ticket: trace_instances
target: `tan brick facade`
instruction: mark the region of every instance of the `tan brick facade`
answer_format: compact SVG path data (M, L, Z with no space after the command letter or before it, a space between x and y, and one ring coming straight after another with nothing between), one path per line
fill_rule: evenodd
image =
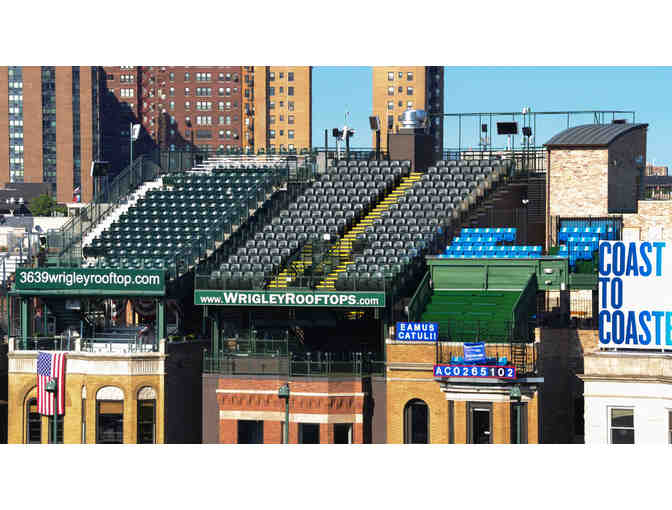
M388 146L388 134L396 132L400 124L398 119L401 114L408 109L418 109L439 114L443 113L443 99L444 95L443 68L433 68L425 66L383 66L373 67L372 96L373 115L378 117L380 121L381 150L386 151ZM437 134L436 142L439 146L439 151L443 146L443 123L439 122L434 130ZM388 118L392 117L393 128L389 129ZM372 147L375 147L375 134L373 132ZM437 70L434 75L430 74L429 70Z
M312 148L312 68L308 66L254 66L253 86L247 86L253 96L254 112L249 118L254 125L254 150L273 148L278 152L281 148L288 149L291 145L298 151ZM293 73L293 78L290 82L290 73ZM290 96L290 86L294 93Z
M79 367L85 367L83 374L71 370L66 365L66 380L65 415L59 418L64 419L63 440L66 444L82 444L83 421L86 425L86 443L96 443L96 395L101 388L110 386L120 389L123 394L123 443L137 443L137 416L138 394L142 388L150 387L156 393L155 412L155 433L156 443L164 443L164 376L158 372L148 374L116 375L110 373L122 358L70 353L69 359L87 360ZM27 442L27 403L32 398L36 398L36 373L26 373L26 369L16 370L16 366L26 367L25 363L35 359L36 353L20 352L10 353L10 366L8 380L8 443L19 444ZM48 443L48 417L42 417L42 443ZM83 394L87 398L83 402Z
M444 386L433 377L433 370L436 354L436 346L430 343L413 345L391 342L387 344L387 443L404 443L404 410L407 403L414 399L424 400L429 409L429 443L446 444L451 442L450 400L453 402L452 433L452 442L459 444L468 444L468 402L490 402L492 406L492 444L509 444L511 440L510 405L507 390L488 388L471 397L456 386ZM538 396L535 391L525 396L524 400L527 404L527 443L539 443ZM491 401L484 394L492 394Z

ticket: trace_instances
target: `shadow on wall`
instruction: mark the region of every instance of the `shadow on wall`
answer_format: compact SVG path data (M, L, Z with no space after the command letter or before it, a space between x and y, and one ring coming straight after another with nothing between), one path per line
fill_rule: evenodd
M584 434L583 383L576 375L583 373L584 346L581 340L583 331L566 328L560 329L540 328L543 362L542 366L544 381L541 394L542 420L542 442L552 444L564 444L583 443Z
M119 100L109 88L107 83L107 79L104 75L101 81L100 96L100 108L102 159L110 162L110 178L112 178L129 165L130 159L130 124L141 124L141 130L138 139L133 142L133 160L142 155L152 154L156 158L159 152L175 150L193 152L195 148L191 141L184 138L180 133L181 129L177 122L171 124L171 115L167 112L160 113L155 120L158 124L158 135L156 141L142 124L141 111L136 115L128 104ZM148 115L154 115L153 112L147 112ZM193 129L187 125L182 127Z

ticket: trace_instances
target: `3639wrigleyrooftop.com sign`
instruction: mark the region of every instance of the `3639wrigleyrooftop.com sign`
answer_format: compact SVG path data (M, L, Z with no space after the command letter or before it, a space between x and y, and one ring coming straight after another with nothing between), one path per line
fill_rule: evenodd
M194 297L194 305L233 306L267 306L290 307L372 307L381 308L385 307L385 293L379 292L323 292L301 291L254 291L224 290L195 290Z
M48 268L21 268L16 270L15 292L21 294L47 294L51 293L86 294L147 295L165 295L165 274L163 270L142 270L50 267Z

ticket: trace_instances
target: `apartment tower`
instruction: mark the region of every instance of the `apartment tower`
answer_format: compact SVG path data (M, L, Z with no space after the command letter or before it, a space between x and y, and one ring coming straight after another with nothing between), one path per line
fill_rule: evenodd
M400 118L402 113L409 109L425 110L429 116L429 133L434 137L434 151L437 156L441 155L443 148L443 121L442 117L444 100L444 68L440 66L409 66L405 67L386 66L382 67L373 67L373 115L378 117L380 121L380 128L381 150L386 151L388 146L388 134L396 132L400 125ZM372 146L375 147L376 139L374 132Z
M81 188L81 199L85 202L91 200L93 192L92 179L89 172L92 160L97 159L100 150L99 131L99 73L97 67L83 66L0 66L0 183L27 182L45 182L51 185L53 197L60 202L72 202L75 189Z

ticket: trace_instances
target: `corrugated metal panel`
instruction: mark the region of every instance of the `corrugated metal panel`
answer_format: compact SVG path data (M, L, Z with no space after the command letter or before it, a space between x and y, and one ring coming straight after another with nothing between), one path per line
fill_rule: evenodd
M544 145L548 147L557 146L607 146L620 136L632 130L646 128L649 124L589 124L570 128L555 135Z

